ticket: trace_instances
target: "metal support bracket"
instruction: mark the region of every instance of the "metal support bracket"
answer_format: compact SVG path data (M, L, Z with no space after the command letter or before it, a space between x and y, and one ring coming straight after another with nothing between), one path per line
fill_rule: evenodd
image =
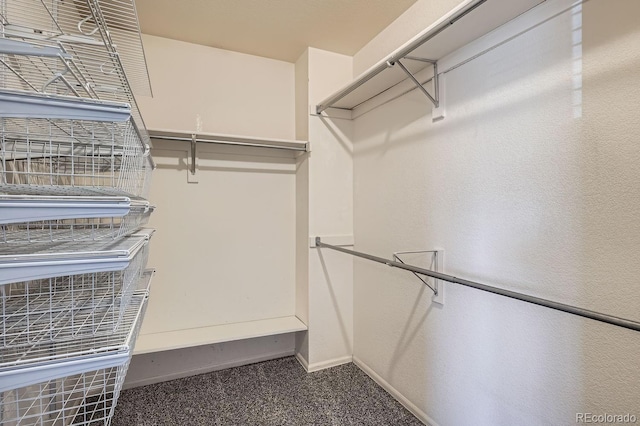
M402 264L407 264L398 256L401 254L411 254L432 253L431 263L428 268L436 272L442 272L443 266L443 257L444 253L443 250L439 249L435 250L405 251L393 252L393 259L396 260ZM415 277L419 279L426 286L434 292L433 301L442 305L444 304L444 287L440 284L440 280L433 278L433 285L428 282L426 277L421 276L415 272L411 271Z
M197 145L196 134L192 134L191 145L190 154L191 152L191 174L194 175L196 174L196 149Z
M399 59L395 61L400 67L420 90L423 92L434 105L437 109L439 106L439 89L437 61L409 56L404 59L414 60L431 63L433 64L434 70L433 82L434 88L434 96L431 95L425 88L406 67Z

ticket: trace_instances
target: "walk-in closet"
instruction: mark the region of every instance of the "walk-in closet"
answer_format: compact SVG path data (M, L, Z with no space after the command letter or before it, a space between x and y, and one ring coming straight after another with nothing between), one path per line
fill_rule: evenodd
M640 63L640 2L636 0L181 0L0 0L0 426L295 425L400 425L469 426L632 424L640 422Z

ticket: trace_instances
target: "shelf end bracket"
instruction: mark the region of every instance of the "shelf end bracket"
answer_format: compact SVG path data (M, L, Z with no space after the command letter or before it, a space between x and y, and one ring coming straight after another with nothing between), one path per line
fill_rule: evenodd
M395 61L400 67L407 75L419 89L423 92L434 105L437 109L439 106L439 85L438 78L439 80L437 65L436 61L424 61L428 62L433 63L434 71L434 75L433 79L434 85L434 96L431 95L425 88L406 67L399 59Z

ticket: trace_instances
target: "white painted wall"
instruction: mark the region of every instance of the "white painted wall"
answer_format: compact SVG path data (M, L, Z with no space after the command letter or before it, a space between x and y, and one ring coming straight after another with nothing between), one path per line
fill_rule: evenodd
M307 90L306 95L298 94L297 116L299 131L308 132L312 152L298 166L298 178L300 183L307 183L307 198L299 198L299 211L307 213L307 219L306 236L346 236L350 240L353 233L352 150L351 142L352 122L345 120L332 120L309 114L309 107L350 81L353 58L309 47L296 64L297 81L299 90ZM296 346L299 360L311 371L351 361L353 336L353 280L352 259L338 254L309 248L309 240L301 241L298 247L300 261L309 260L307 265L299 265L299 283L308 283L308 308L307 317L309 332L299 334ZM308 271L308 276L302 278L301 273Z
M158 167L154 172L150 202L157 206L149 225L157 229L151 247L149 264L158 269L152 284L150 300L141 335L294 315L295 307L295 158L282 158L273 150L199 144L198 151L197 184L187 183L188 143L161 141L154 141L153 155Z
M290 63L143 34L143 40L154 97L138 97L138 102L148 129L172 129L190 132L198 130L204 132L243 135L256 137L294 139L295 134L294 113L294 65Z
M640 130L640 49L639 3L631 0L611 2L591 0L580 9L571 10L541 24L542 15L530 14L520 21L520 31L527 23L541 23L519 37L446 74L446 120L432 124L430 103L417 90L355 119L353 131L355 249L387 257L397 250L444 248L446 273L639 321L640 292L638 288L640 237L640 146L636 141ZM364 260L354 261L354 359L406 403L424 420L438 425L574 425L577 412L634 414L640 418L640 336L633 332L516 301L449 284L444 308L430 304L431 294L412 275ZM564 0L549 0L544 7L554 11L572 3ZM414 18L408 14L395 22L389 34L399 30Z
M296 160L292 155L268 149L198 145L197 173L198 183L188 183L189 143L154 141L153 156L159 168L154 172L150 200L157 207L149 226L156 228L148 264L157 270L141 335L295 315ZM142 114L149 128L236 134L270 138L294 138L294 64L144 35L143 39L155 98L138 98ZM201 372L230 362L215 355L206 363L201 347L135 357L130 369L131 383L139 383L156 378L180 377L187 371ZM241 360L244 344L248 362L274 355L274 341L287 341L288 351L293 351L293 336L262 339L262 352L255 339L233 343L233 351Z

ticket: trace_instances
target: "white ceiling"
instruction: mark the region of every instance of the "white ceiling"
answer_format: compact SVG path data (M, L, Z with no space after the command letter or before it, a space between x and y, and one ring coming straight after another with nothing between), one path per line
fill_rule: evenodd
M142 32L147 34L292 62L296 61L307 46L352 55L413 4L417 0L135 0Z

